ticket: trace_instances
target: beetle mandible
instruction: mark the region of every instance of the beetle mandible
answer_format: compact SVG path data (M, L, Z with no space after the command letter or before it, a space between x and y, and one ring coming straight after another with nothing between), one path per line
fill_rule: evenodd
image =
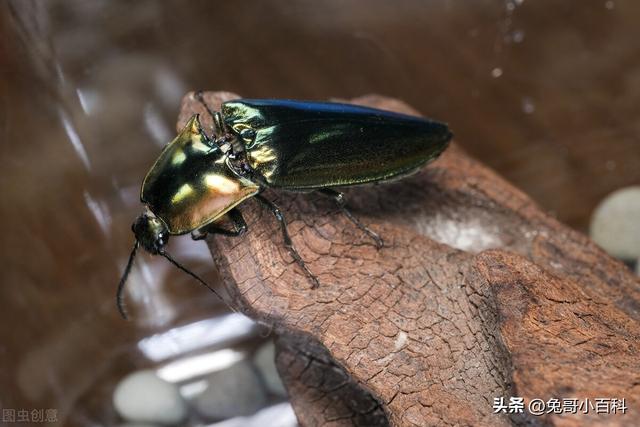
M201 240L208 234L239 236L246 232L248 226L237 206L252 196L272 211L280 225L284 242L294 260L311 281L313 289L319 285L318 279L308 268L292 244L283 214L277 206L260 194L266 188L288 191L317 191L334 199L345 214L356 226L373 239L379 248L383 245L382 239L359 221L347 208L344 196L334 188L393 180L413 173L442 153L452 137L448 126L437 121L366 107L337 103L263 99L240 99L224 102L219 112L211 111L200 93L194 95L214 118L214 136L208 137L202 129L198 115L194 115L175 139L166 146L144 179L141 191L141 201L148 208L132 224L135 242L117 291L117 305L122 316L126 318L122 297L123 289L139 245L150 253L161 255L219 295L202 280L171 257L164 248L170 236L191 233L193 240ZM218 222L226 215L235 226L230 230L219 227Z

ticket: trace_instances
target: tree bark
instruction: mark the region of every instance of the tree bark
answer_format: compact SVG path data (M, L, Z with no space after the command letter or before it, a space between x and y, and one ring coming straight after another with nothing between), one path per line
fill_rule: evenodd
M244 202L240 208L249 225L249 232L241 238L210 236L207 241L235 307L272 326L278 335L277 363L302 426L392 425L397 426L460 425L489 426L526 425L582 426L587 425L640 425L640 288L638 280L623 264L611 258L585 236L563 225L542 211L528 197L462 151L454 142L440 158L414 175L392 183L344 188L348 203L356 216L385 239L381 250L343 215L331 200L314 194L267 190L264 195L278 204L285 214L294 245L322 285L312 290L310 282L284 247L276 220L255 199ZM556 399L625 399L626 414L597 414L594 407L588 413L532 415L526 409L531 399ZM352 103L412 114L418 113L401 101L375 95L354 99ZM200 113L203 124L209 130L213 122L202 105L188 93L183 102L178 128L194 113ZM494 398L524 397L524 413L494 413ZM219 109L220 103L239 96L223 92L208 92L204 98L212 109Z

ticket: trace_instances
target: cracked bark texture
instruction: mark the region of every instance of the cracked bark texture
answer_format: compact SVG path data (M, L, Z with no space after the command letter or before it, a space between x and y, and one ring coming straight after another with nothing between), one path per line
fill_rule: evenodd
M491 426L526 425L580 426L585 425L640 425L640 288L637 277L580 233L571 230L540 210L528 197L462 151L455 143L436 161L414 175L396 182L343 189L353 212L386 240L380 251L327 199L312 193L264 192L284 210L293 242L322 285L315 291L283 245L277 222L253 199L240 205L250 229L242 238L211 236L207 240L234 307L273 327L279 335L277 363L302 426L390 425L399 426L458 425ZM550 414L545 416L493 414L493 398L514 396L532 398L626 398L627 414L595 415ZM350 102L410 114L419 114L400 100L368 95ZM178 129L193 113L200 113L204 127L211 129L211 118L190 93L184 98ZM215 110L224 101L240 96L225 92L207 92L204 99Z

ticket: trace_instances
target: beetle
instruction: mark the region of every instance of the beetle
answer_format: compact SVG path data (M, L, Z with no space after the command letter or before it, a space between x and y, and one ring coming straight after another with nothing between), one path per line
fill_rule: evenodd
M177 137L165 147L143 181L140 198L146 209L132 224L135 242L117 291L117 306L122 316L126 318L123 302L123 289L139 245L153 255L159 254L215 292L201 279L170 256L164 249L170 236L191 233L193 240L203 239L208 233L239 237L247 231L247 225L237 205L253 197L272 212L280 226L284 243L294 260L310 280L314 289L320 282L308 268L294 247L288 232L284 215L276 205L260 194L265 189L305 192L316 191L335 200L342 212L380 247L384 244L378 235L360 222L348 209L343 194L334 189L338 187L390 181L412 174L444 151L453 136L447 125L433 120L351 104L267 99L238 99L224 102L218 112L213 112L205 102L200 91L193 96L204 105L214 122L212 137L206 135L197 115L192 116ZM234 229L220 228L219 222L225 216L231 220Z

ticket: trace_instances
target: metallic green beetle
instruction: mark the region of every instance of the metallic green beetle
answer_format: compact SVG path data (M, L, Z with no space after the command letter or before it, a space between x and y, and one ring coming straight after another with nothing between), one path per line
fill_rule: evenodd
M141 200L149 209L136 219L132 227L136 241L118 289L117 305L124 318L122 291L139 244L152 254L160 254L208 287L204 282L169 256L164 248L170 235L192 233L193 239L201 239L208 233L238 236L246 232L247 226L237 206L248 198L254 197L270 209L280 223L285 244L295 260L316 287L319 281L309 270L291 242L284 217L279 208L259 193L266 188L294 191L318 191L334 199L352 222L371 237L381 247L383 239L358 221L346 207L344 196L333 188L391 180L411 174L436 157L447 147L452 135L446 125L435 121L382 110L345 104L280 100L258 100L240 99L223 103L220 112L213 112L205 105L215 121L214 135L210 139L204 132L196 115L191 118L177 137L166 146L147 175L142 185ZM215 224L226 214L233 222L234 230L222 229ZM205 104L198 92L195 97Z

